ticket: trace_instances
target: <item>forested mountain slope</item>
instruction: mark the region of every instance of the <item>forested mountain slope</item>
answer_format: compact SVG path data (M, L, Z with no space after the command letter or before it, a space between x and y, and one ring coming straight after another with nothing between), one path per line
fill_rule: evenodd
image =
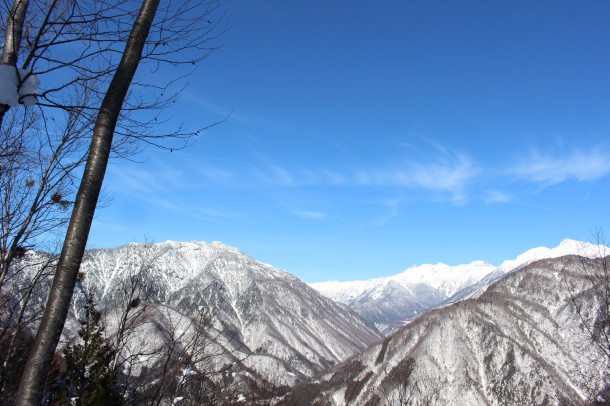
M303 404L300 399L338 405L348 405L413 404L480 405L578 404L587 395L592 396L587 390L600 385L600 378L608 360L591 341L591 337L582 327L596 325L595 317L603 299L596 295L588 273L592 263L575 255L537 261L509 274L491 286L478 298L461 301L431 312L407 325L361 354L353 357L327 372L312 384L295 388L291 396L286 399L287 404ZM573 299L580 305L582 319L578 317ZM589 269L583 269L583 263L589 264Z
M77 287L72 305L72 318L65 331L65 337L73 336L77 327L75 319L82 316L87 291L94 295L98 307L108 314L108 334L112 334L122 309L123 297L135 289L134 298L148 306L147 317L159 325L174 322L173 329L183 329L186 321L195 323L205 312L209 339L222 347L215 350L219 354L218 363L238 363L252 373L286 384L308 377L362 350L382 337L375 329L368 326L355 313L325 297L292 275L257 261L235 248L216 242L167 242L156 244L133 244L111 249L100 249L87 251L81 267L82 282ZM142 328L142 334L153 337L159 329ZM44 254L30 253L25 257L33 261ZM156 340L166 339L162 334Z

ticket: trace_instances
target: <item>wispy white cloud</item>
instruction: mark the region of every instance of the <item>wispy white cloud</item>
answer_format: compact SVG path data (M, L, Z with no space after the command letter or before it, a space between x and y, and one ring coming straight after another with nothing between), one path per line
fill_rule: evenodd
M587 151L576 150L567 155L562 157L554 156L537 151L533 152L525 159L510 171L521 178L548 186L558 184L570 180L581 181L591 181L599 179L610 174L610 154L600 149L595 149Z
M384 201L384 205L388 207L388 212L380 218L373 222L373 225L377 226L381 226L386 224L395 218L399 216L400 212L400 208L401 202L399 199L392 199L385 202Z
M229 171L221 168L210 166L204 166L197 169L200 175L211 180L225 182L232 178L233 174Z
M297 186L300 180L296 177L297 175L287 168L280 165L263 153L257 150L253 151L253 153L258 162L252 165L248 173L254 174L259 182L267 185L288 187Z
M324 170L320 172L326 181L326 182L332 185L341 185L345 184L347 180L345 175L335 171L329 170Z
M357 172L356 182L361 185L386 186L398 186L423 189L429 191L449 193L454 201L463 201L466 197L465 193L468 185L480 172L479 168L474 164L470 158L462 154L456 154L452 156L447 155L430 162L408 162L401 166L388 169L361 170Z
M187 187L188 183L183 172L167 165L158 164L154 166L149 165L135 166L117 166L111 167L110 174L111 178L109 184L110 191L115 194L121 194L136 198L148 204L168 210L179 212L184 210L184 202L177 198L178 195L177 190Z
M297 183L300 183L295 174L294 174L288 169L276 164L268 164L258 168L254 171L257 176L261 180L265 183L273 185L284 186L292 187L297 185Z
M296 170L293 176L293 181L301 185L315 185L320 184L331 185L335 185L339 186L348 184L349 180L347 175L334 170L324 169L317 169L308 168Z
M167 192L167 177L163 174L149 170L143 170L132 167L116 167L110 172L114 178L113 189L118 189L122 193L137 195L143 194L148 195L163 193Z
M327 218L327 214L322 212L316 211L303 211L295 210L291 213L299 217L305 218L307 219L324 220Z
M208 207L202 207L201 202L193 199L194 191L202 176L218 181L229 180L232 176L231 172L211 166L196 168L193 176L189 178L182 172L167 166L152 166L132 167L113 167L112 172L112 189L117 193L123 194L139 200L149 207L154 207L180 214L185 214L194 219L202 219L208 221L220 221L242 217L242 213L223 207L212 208Z
M239 211L228 209L221 207L203 207L199 204L188 204L183 213L186 214L191 221L203 221L207 223L223 224L240 219L245 217L245 213Z
M480 169L469 156L459 153L453 153L439 147L424 159L420 157L402 160L392 165L364 165L354 168L329 168L325 167L311 168L297 168L279 165L261 154L257 155L259 165L253 165L249 172L256 177L258 181L268 186L287 187L318 186L394 187L401 187L436 193L435 199L450 200L457 203L462 203L468 200L467 192L470 184L480 173Z
M492 191L488 191L485 200L485 202L489 204L502 203L507 203L513 201L513 196L503 191L497 190L490 190Z

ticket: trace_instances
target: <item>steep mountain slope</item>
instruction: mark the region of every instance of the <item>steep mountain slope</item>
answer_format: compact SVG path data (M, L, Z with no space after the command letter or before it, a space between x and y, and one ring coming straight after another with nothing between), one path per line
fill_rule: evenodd
M413 266L396 275L369 280L341 282L333 281L309 284L315 289L330 298L346 305L358 313L370 324L375 325L383 334L388 334L430 309L482 294L489 284L501 278L507 273L540 259L573 255L596 256L607 247L573 240L565 239L555 248L540 247L528 250L513 260L507 260L497 267L481 261L475 261L469 264L454 266L444 264Z
M122 247L88 251L81 267L84 288L78 289L73 302L73 315L82 312L83 292L89 288L101 303L110 306L122 298L136 279L148 303L154 304L152 312L164 319L170 317L195 319L204 308L213 316L213 324L216 334L215 341L234 353L233 363L238 360L255 373L287 383L309 376L364 349L381 338L379 332L368 326L354 313L325 297L292 275L256 261L235 248L216 242L166 242L158 244L131 244ZM156 334L149 329L146 334Z
M585 386L599 378L605 359L591 342L575 312L571 298L577 297L592 326L597 302L583 273L579 258L571 256L554 259L547 259L532 263L494 283L478 298L463 301L432 311L388 337L384 341L332 369L313 384L295 389L293 400L306 393L312 394L308 401L325 400L334 405L408 404L399 402L409 399L417 404L472 405L476 404L499 405L557 404L561 401L574 405L583 399Z

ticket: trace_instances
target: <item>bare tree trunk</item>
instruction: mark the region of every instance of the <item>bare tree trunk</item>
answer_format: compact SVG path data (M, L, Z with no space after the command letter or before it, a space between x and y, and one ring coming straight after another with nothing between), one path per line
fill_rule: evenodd
M28 0L15 0L11 8L10 13L7 19L6 30L2 55L1 63L15 66L20 46L25 18L29 2Z
M115 127L129 87L139 63L145 43L159 4L159 0L143 0L138 16L134 24L120 63L110 84L99 111L94 129L89 155L74 207L46 308L29 356L20 384L16 404L22 406L39 404L44 388L51 361L63 329L86 244L109 158Z
M11 65L16 67L17 58L20 46L23 31L23 27L27 10L29 4L29 0L15 0L12 6L9 14L7 18L6 31L0 64ZM0 128L2 128L2 124L5 113L9 110L10 106L4 104L0 104Z

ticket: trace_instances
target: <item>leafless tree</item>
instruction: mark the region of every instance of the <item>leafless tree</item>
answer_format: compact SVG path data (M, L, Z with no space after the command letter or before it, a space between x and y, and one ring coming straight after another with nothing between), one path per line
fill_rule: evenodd
M95 265L89 266L78 276L76 293L71 302L71 327L63 331L64 345L71 348L82 343L80 338L75 336L77 321L86 319L87 310L91 308L91 299L95 298L95 307L101 314L105 342L112 348L113 358L107 366L116 378L116 390L125 405L156 404L167 404L178 398L181 405L227 404L238 398L237 381L234 374L243 360L236 357L227 348L236 348L235 344L223 337L221 324L214 320L211 310L203 306L196 309L194 313L182 313L159 301L157 289L154 281L156 262L167 252L146 244L143 249L139 245L132 253L128 250L124 257L128 261L109 287L100 283L95 271ZM19 365L30 344L30 340L15 343L15 349L25 346L23 351L13 351L14 355L7 364L7 389L3 392L0 404L12 400L15 389L15 378L21 369ZM61 350L54 353L55 368L50 372L44 399L54 399L65 387L66 367ZM32 277L43 277L47 274L42 269L54 269L54 257L48 256L48 264L29 264L35 271ZM48 277L44 284L24 284L24 286L39 286L43 292L35 292L39 300L48 290L49 282ZM23 339L24 334L16 335L5 334L6 339L0 337L1 348L5 349L5 343L10 337ZM28 312L21 314L26 319L35 316L31 311L35 308L30 306ZM33 321L24 320L24 327ZM7 288L6 293L13 292ZM238 386L245 389L246 385Z
M20 375L22 371L31 340L32 335L40 318L40 313L42 305L48 294L48 283L53 272L55 258L51 256L44 256L37 261L19 264L20 272L28 276L20 279L26 283L9 281L7 288L0 295L0 389L1 397L7 401L13 398L16 392Z
M413 381L401 383L399 386L386 393L385 399L387 406L434 406L440 404L440 396L442 389L440 382L430 379L414 379Z
M60 128L53 122L46 124L36 112L11 111L9 125L0 130L3 145L8 145L7 149L11 150L1 162L0 171L0 291L8 279L17 272L18 268L10 269L14 259L23 255L27 250L36 247L49 249L53 243L41 244L41 240L48 239L66 224L75 182L76 170L84 161L86 148L84 144L86 128L79 125L80 118L76 112L69 113Z
M107 330L110 334L109 339L116 351L112 366L117 376L118 389L124 404L165 404L179 398L182 405L222 404L226 399L235 398L233 388L234 377L229 370L239 360L228 350L220 329L216 327L211 309L204 306L198 307L194 313L182 313L160 302L152 280L156 263L167 251L150 249L145 246L143 255L126 255L135 261L125 269L118 286L111 289L104 300ZM95 280L90 280L88 285L95 285Z
M126 268L118 285L102 296L106 324L111 335L109 339L116 351L111 367L115 372L117 379L117 389L123 399L125 405L144 403L142 389L150 387L150 376L155 376L159 372L150 367L149 359L157 357L166 350L166 342L157 338L151 331L156 330L158 312L154 288L151 282L151 273L155 267L157 261L166 251L153 251L149 245L141 255L129 255L136 263L129 264ZM88 280L87 286L92 287L96 286L96 281Z
M36 75L42 82L37 97L37 106L13 108L8 105L0 105L0 259L0 290L15 256L27 249L38 248L41 242L67 225L70 207L76 191L76 170L84 164L97 114L120 59L138 10L133 1L87 0L40 0L34 1L15 0L0 3L2 19L0 35L4 39L1 64L14 69L17 87L23 86L25 75ZM192 72L193 67L216 49L215 40L226 30L217 0L172 0L161 5L142 50L140 75L133 78L116 123L111 151L120 156L133 156L143 145L151 144L170 150L184 147L207 126L187 132L177 122L172 126L157 126L165 121L163 110L173 104L180 89L180 79ZM173 66L170 76L161 68L165 65Z
M0 3L0 13L3 17L0 34L4 38L1 65L14 68L17 88L23 86L25 73L35 75L42 80L36 107L12 108L8 105L0 105L0 187L1 192L0 277L0 290L14 256L38 243L51 231L60 230L69 217L66 210L74 199L75 188L74 171L84 163L97 113L121 57L125 42L138 11L133 1L87 0L39 0L35 1L15 0ZM182 148L204 128L187 131L175 124L174 129L159 131L164 109L172 104L180 90L179 79L191 72L194 65L204 59L215 49L214 40L226 29L216 0L204 1L177 0L164 3L151 27L151 33L144 45L141 59L142 75L134 78L117 121L112 149L119 156L130 156L147 143L170 149ZM164 63L173 66L172 76L167 79L161 67Z
M584 365L584 369L592 369L595 376L591 376L591 372L583 371L582 368L577 368L577 373L581 376L577 379L586 391L590 402L593 404L610 405L610 252L603 231L599 230L594 233L593 239L594 243L588 247L583 246L583 251L579 256L567 258L565 262L564 282L569 294L570 305L575 314L586 339L597 351L604 360L591 359L590 365Z
M276 371L265 374L265 376L258 379L251 379L248 386L247 395L247 403L253 405L260 405L279 404L278 401L284 397L288 392L290 388L285 382L285 378L279 370L274 370Z
M64 110L84 109L85 118L92 127L108 86L120 61L124 46L138 11L133 2L128 0L80 0L14 0L0 5L4 17L4 43L1 64L14 67L16 76L20 75L19 69L35 75L43 82L38 94L38 107ZM142 68L146 74L134 79L131 93L127 96L117 128L117 136L144 139L156 144L160 139L190 137L194 133L175 131L165 134L149 130L160 119L158 112L173 103L180 87L173 86L181 75L188 74L195 64L203 60L216 48L215 41L226 29L217 0L195 1L168 1L161 5L142 52ZM159 68L165 63L175 67L170 80L158 80L164 73ZM89 102L85 105L71 96L89 93ZM4 105L2 112L8 111L11 106ZM23 78L19 78L17 85L23 85ZM182 65L188 69L179 69Z
M442 385L438 380L431 378L424 377L415 373L416 362L412 357L407 357L402 360L395 366L390 371L383 380L381 386L385 395L385 401L388 406L431 406L439 404Z
M388 389L388 391L385 396L386 402L388 405L395 406L405 406L414 405L415 400L418 393L418 386L412 382L405 380L396 387L392 389Z
M88 157L76 199L47 306L27 362L17 398L17 404L22 405L36 403L40 399L53 354L57 345L66 318L92 221L112 147L113 139L121 113L132 110L129 102L125 103L129 89L140 61L144 58L159 62L179 63L171 56L175 54L176 49L164 50L165 43L164 38L175 36L183 38L184 32L176 29L174 23L193 10L179 7L175 13L166 15L159 20L155 20L159 3L159 0L144 0L133 23L129 37L116 71L110 68L112 78L97 113ZM152 26L155 21L163 36L153 43L147 41ZM185 52L194 42L183 44L179 51ZM99 24L95 19L88 24ZM200 19L189 20L193 24ZM156 100L164 100L162 96Z
M85 162L98 110L123 52L124 44L138 11L133 1L82 0L15 0L0 3L0 34L3 38L1 66L14 68L17 88L22 88L26 75L36 75L43 83L38 92L36 107L12 108L8 105L0 105L0 292L9 273L12 260L28 249L49 249L49 237L58 237L68 222L70 208L74 200L79 169ZM185 147L190 139L207 127L185 132L177 122L170 130L159 131L164 109L172 104L180 90L179 79L192 71L194 65L204 59L216 48L214 42L226 29L216 0L198 1L176 0L164 3L151 27L150 35L144 43L141 60L142 75L133 78L131 90L126 96L116 124L112 150L118 156L130 156L145 144L153 144L170 150ZM172 74L168 79L162 65L172 65Z
M29 405L39 403L44 389L47 374L65 322L96 206L110 153L114 131L123 103L142 54L143 48L158 7L158 1L144 1L140 9L140 13L135 21L122 58L104 99L94 129L94 134L87 162L64 244L59 260L56 274L45 311L22 377L17 398L17 405Z
M233 376L227 373L232 365L225 349L220 341L220 332L214 327L212 313L206 308L200 308L196 315L192 317L180 313L168 308L161 308L163 317L157 319L157 328L163 339L164 344L163 349L158 356L155 365L156 372L151 375L156 377L152 385L150 405L159 405L179 399L181 404L188 405L221 404L235 396L232 388Z

